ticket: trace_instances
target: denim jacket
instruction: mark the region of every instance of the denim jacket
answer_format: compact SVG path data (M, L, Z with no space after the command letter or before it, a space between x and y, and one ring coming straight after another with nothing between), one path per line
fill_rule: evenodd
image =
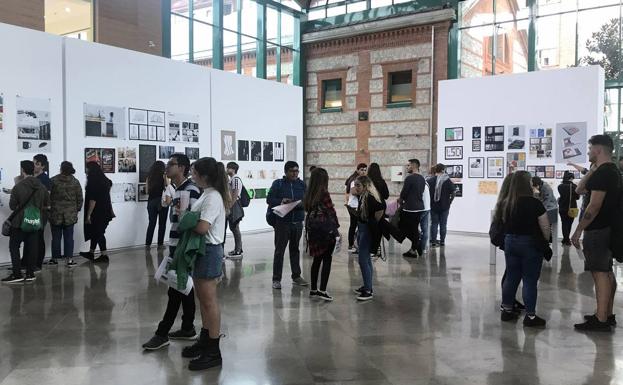
M291 182L284 177L274 181L267 196L267 203L270 208L281 205L283 199L289 199L293 201L303 200L306 188L305 182L300 179ZM276 217L278 221L294 223L303 222L305 214L302 204L301 204L283 218Z

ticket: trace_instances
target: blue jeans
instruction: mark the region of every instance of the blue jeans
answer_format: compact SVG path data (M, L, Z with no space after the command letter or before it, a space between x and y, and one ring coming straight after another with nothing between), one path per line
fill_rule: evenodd
M71 258L73 256L74 248L74 225L64 226L65 225L56 226L51 224L52 238L52 258L57 259L63 257ZM61 254L61 239L63 240L64 248Z
M442 211L436 211L432 210L430 211L431 219L432 226L430 232L431 242L436 242L438 229L440 234L440 242L445 244L445 240L447 231L447 222L449 214L449 209Z
M373 270L370 252L371 237L369 228L367 223L358 223L358 260L362 274L364 289L369 292L372 292L372 280Z
M421 213L420 219L421 237L421 243L423 250L424 248L425 250L428 245L429 237L429 225L430 211L424 211L422 212Z
M537 295L537 286L542 266L543 254L533 236L527 235L514 235L510 234L505 237L506 277L502 286L502 303L505 308L512 308L519 283L523 280L523 289L522 293L524 302L526 307L526 313L531 315L535 314Z

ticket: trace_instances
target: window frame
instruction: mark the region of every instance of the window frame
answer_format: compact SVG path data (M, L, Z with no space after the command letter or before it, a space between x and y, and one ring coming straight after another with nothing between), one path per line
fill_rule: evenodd
M383 104L384 108L408 107L413 106L416 102L417 79L418 71L418 62L423 59L418 59L416 60L412 60L388 63L383 64ZM393 102L390 101L391 95L390 91L391 83L391 74L399 72L405 72L407 71L411 71L411 88L410 93L411 101Z
M342 112L346 110L346 87L347 69L343 69L345 70L321 72L317 73L317 99L319 100L318 107L318 112ZM334 80L339 80L341 84L341 107L325 107L325 82Z

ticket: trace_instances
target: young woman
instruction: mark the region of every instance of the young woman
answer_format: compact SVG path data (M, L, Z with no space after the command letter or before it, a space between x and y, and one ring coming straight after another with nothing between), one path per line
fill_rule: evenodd
M537 285L540 274L544 253L543 240L550 239L550 224L545 208L539 199L535 198L532 190L530 173L523 171L517 171L510 182L508 198L501 203L497 209L497 216L501 219L505 229L505 240L504 247L506 263L506 278L503 284L501 321L511 321L518 318L518 314L514 308L516 292L520 282L523 282L523 297L526 308L526 315L523 321L525 327L544 327L547 321L535 315L537 295Z
M76 172L71 162L63 161L60 167L60 174L51 179L51 188L50 197L51 201L50 216L50 221L52 232L52 258L49 263L56 265L61 257L61 240L64 241L64 255L68 267L73 267L77 263L73 261L74 241L74 226L78 221L78 213L81 209L83 204L83 192L80 183L73 175Z
M200 219L194 231L203 236L206 244L205 255L197 257L192 274L195 291L199 301L202 320L202 329L197 343L183 350L183 357L194 358L189 365L189 370L202 370L223 365L219 346L220 334L220 312L217 295L217 287L218 281L222 274L222 266L224 254L223 246L225 234L226 207L231 207L231 198L224 166L213 158L205 157L195 162L191 168L192 178L196 185L203 189L203 195L191 206L191 211L200 213Z
M165 164L161 161L156 161L151 167L146 182L148 194L148 202L147 207L149 222L146 235L145 246L151 246L156 225L158 221L158 248L164 247L164 241L166 229L167 218L169 210L168 205L163 205L163 194L166 188Z
M112 186L111 180L106 177L99 164L95 162L88 162L86 165L87 178L85 198L84 221L84 228L85 240L90 242L90 250L87 252L80 252L80 255L92 261L108 262L108 257L106 254L107 249L105 232L110 222L115 216L112 206L110 195L110 190ZM98 245L100 249L100 257L95 260L95 250Z
M389 197L389 192L388 187L385 181L382 176L381 172L380 167L377 163L371 163L367 171L367 175L370 179L378 192L382 201L386 202ZM381 251L380 249L382 237L381 231L377 233L373 234L371 247L370 248L372 255L376 256L376 257L380 256Z
M380 219L383 217L386 206L371 180L366 176L360 176L355 180L354 187L355 192L359 199L359 206L357 212L358 228L358 244L359 248L358 252L360 269L361 269L364 285L355 291L358 294L357 299L361 301L371 300L373 296L372 280L373 274L373 270L370 252L370 248L372 241L372 235L380 231L378 227Z
M348 251L351 253L357 253L357 249L355 247L355 234L357 229L358 223L357 217L355 213L359 205L358 196L355 194L353 189L355 181L359 176L365 176L367 173L367 165L363 163L359 163L356 170L345 182L346 190L346 204L350 217L350 221L348 235L348 240L349 246Z
M558 201L559 213L561 220L563 237L562 244L569 246L571 245L570 234L575 217L569 216L569 209L573 208L578 209L577 201L580 196L576 193L577 185L573 183L574 176L573 172L565 171L562 182L558 187L559 197Z
M303 202L307 217L307 234L309 253L313 258L313 262L311 268L311 283L310 298L319 298L326 301L332 301L333 299L326 291L328 281L331 270L332 257L332 253L335 247L335 239L340 236L337 231L339 224L334 207L333 203L328 192L328 187L329 177L327 171L322 168L315 168L312 172L307 190ZM318 290L317 283L321 265L322 267L320 290ZM314 221L315 226L312 226L312 221Z

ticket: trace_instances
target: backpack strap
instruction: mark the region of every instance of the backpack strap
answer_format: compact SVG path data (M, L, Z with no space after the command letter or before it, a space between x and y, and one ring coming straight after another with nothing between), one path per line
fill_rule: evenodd
M21 205L15 210L14 210L8 218L9 221L12 221L16 215L26 207L34 196L34 195L37 191L37 189L33 189L28 199Z

